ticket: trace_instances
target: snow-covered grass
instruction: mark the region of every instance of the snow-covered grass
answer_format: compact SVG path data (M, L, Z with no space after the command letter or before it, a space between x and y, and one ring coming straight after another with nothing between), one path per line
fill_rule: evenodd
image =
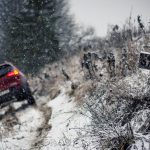
M135 134L135 143L131 146L131 150L136 150L134 149L141 150L150 150L150 134L146 135L140 134Z

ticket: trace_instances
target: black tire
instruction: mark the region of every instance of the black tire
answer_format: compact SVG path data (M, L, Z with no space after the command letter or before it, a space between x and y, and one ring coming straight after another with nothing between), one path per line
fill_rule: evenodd
M24 89L24 94L25 98L28 102L29 105L33 105L36 104L35 100L29 87L30 86L26 86Z
M36 104L35 101L34 97L30 94L31 95L27 95L27 100L29 105L35 105Z

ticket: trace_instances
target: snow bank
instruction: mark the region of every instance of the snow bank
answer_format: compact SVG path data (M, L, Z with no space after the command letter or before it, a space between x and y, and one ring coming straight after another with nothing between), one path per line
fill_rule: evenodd
M131 150L134 150L138 148L140 150L150 150L150 134L145 134L144 136L143 131L140 131L142 127L146 124L146 122L149 118L150 110L148 109L144 109L146 110L142 110L136 113L134 118L131 120L131 124L134 132L135 140L135 144L133 144ZM144 129L145 131L145 126Z

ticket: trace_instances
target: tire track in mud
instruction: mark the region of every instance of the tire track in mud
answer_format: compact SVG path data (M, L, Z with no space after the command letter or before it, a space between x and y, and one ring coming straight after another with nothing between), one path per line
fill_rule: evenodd
M30 106L27 104L19 104L20 105L18 108L17 104L13 104L4 108L0 110L5 112L2 113L4 114L0 114L0 145L4 145L4 148L8 147L8 145L13 148L17 141L18 142L28 143L28 140L32 139L31 140L29 144L28 148L25 148L24 145L18 145L15 150L19 149L18 150L22 148L20 147L24 147L25 149L38 149L34 147L39 147L39 145L41 145L43 141L43 139L47 134L50 129L51 129L51 125L48 124L51 117L51 115L52 111L50 107L46 106L46 102L44 105L34 106ZM24 132L25 132L25 136L20 134L19 132ZM10 142L12 143L11 146L10 146ZM34 124L37 123L39 124ZM29 137L30 139L27 138ZM16 128L17 126L17 130ZM9 141L8 139L9 137Z
M37 130L36 133L37 131L35 139L32 141L31 149L37 149L35 150L42 148L40 147L44 147L43 142L44 139L47 135L49 131L49 129L50 131L52 127L49 123L49 121L51 117L52 112L52 108L47 106L46 105L46 104L38 107L42 107L37 109L42 113L42 116L41 116L43 120L43 121L40 126Z
M17 116L18 115L16 115L19 110L20 109L16 109L11 105L9 105L3 108L1 108L1 111L3 111L2 115L1 113L0 116L1 128L3 128L3 133L1 133L1 136L5 136L5 133L13 132L13 127L17 125L21 125ZM19 108L22 109L23 109L24 106L23 105Z
M5 106L1 108L0 121L0 149L12 149L11 147L18 149L18 144L17 146L16 141L22 140L26 137L22 136L21 136L20 132L23 132L19 129L24 125L22 124L24 123L20 122L20 118L18 117L18 113L19 114L28 108L28 104L20 103L14 104L12 103L7 106ZM16 108L15 105L17 105L19 104L19 107ZM16 128L17 126L17 130Z

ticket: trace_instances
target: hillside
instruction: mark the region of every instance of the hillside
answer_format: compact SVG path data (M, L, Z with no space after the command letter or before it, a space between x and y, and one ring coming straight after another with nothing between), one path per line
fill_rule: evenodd
M13 149L18 150L38 149L43 150L49 149L60 150L86 149L90 150L97 149L125 150L127 149L150 150L150 123L149 116L150 112L149 89L149 70L138 69L138 65L139 55L145 45L146 44L150 43L148 36L141 38L126 43L128 49L131 49L127 53L128 57L127 62L131 69L127 69L124 75L124 71L122 58L120 53L121 49L114 49L114 47L109 48L115 56L115 68L111 69L107 60L103 55L100 50L95 52L89 51L91 53L96 53L99 58L92 57L97 68L92 74L91 72L92 77L90 77L88 69L82 67L81 63L83 59L83 55L88 53L83 51L68 58L65 58L50 65L46 65L36 77L29 76L29 82L35 97L37 105L35 106L30 106L24 102L17 102L1 108L0 121L0 136L1 134L0 147L1 150ZM150 49L143 50L150 52Z

